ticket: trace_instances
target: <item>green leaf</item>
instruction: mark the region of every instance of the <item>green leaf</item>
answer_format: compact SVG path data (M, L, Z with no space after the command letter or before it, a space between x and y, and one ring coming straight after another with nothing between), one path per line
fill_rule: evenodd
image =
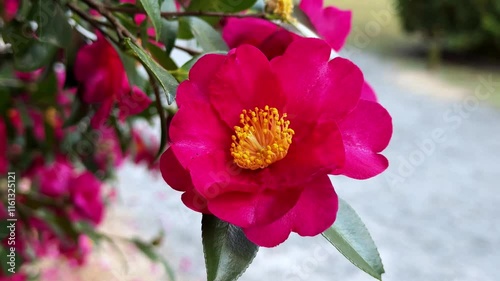
M40 41L41 41L65 48L71 44L72 37L69 35L72 33L72 29L64 12L60 6L54 1L34 1L33 14L32 18L38 25L37 33Z
M176 64L167 53L167 52L163 50L159 47L152 43L148 42L147 47L150 53L159 64L164 68L168 70L175 70L178 68Z
M55 74L52 70L39 84L38 82L36 89L31 95L32 102L42 107L50 107L56 105L57 103L58 84L57 79Z
M191 31L198 43L205 52L223 51L227 51L228 47L222 38L220 33L215 30L212 26L205 21L197 17L187 17L180 20L182 21L184 20L188 22Z
M205 0L192 0L188 8L188 11L213 11L233 13L242 11L251 8L258 0L242 0L238 1L226 0L213 0L209 1Z
M146 256L151 260L156 262L160 262L163 266L165 270L168 275L170 280L175 280L175 275L173 270L166 260L161 256L157 253L154 245L150 243L146 243L140 240L136 239L132 239L131 242Z
M169 104L173 102L177 88L178 84L177 80L166 70L159 65L156 61L141 48L134 43L128 38L125 38L124 41L126 47L130 50L132 54L140 60L144 66L154 77L157 80L167 96L167 100Z
M170 54L175 44L175 40L177 39L177 36L179 28L179 22L177 21L172 21L164 19L162 19L162 32L160 38L160 42L164 44L166 48L166 54Z
M343 200L339 198L339 209L336 220L333 226L326 230L322 235L346 257L349 261L362 270L379 280L382 280L381 275L385 272L383 266L379 253L367 229L355 211Z
M162 32L162 21L160 6L158 0L140 0L141 3L148 16L153 24L156 34L156 40L158 41Z
M25 32L29 28L25 25L20 23L12 23L7 26L3 33L3 36L6 42L11 43L14 55L14 64L17 71L33 71L49 64L56 53L57 47L51 44L39 41Z
M78 239L78 234L74 228L72 223L67 216L63 216L57 215L45 209L38 209L34 212L34 216L42 220L47 223L47 225L51 228L55 235L61 239L65 239L69 238L75 241Z
M203 215L202 224L202 239L204 250L208 281L230 281L237 280L244 272L253 260L256 255L258 250L258 246L249 241L241 229L226 222L220 220L214 216L210 215Z

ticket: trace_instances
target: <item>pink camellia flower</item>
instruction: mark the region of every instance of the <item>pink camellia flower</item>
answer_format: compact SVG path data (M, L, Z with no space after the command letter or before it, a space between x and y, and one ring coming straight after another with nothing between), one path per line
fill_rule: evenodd
M101 183L91 172L85 172L70 181L71 197L76 210L77 218L81 218L89 220L95 224L99 224L102 220L104 213L104 204L101 195Z
M324 0L301 0L299 7L306 14L318 33L325 41L329 43L331 47L337 51L341 49L344 44L351 29L352 11L345 11L332 6L323 8Z
M244 44L250 44L260 49L266 56L270 60L283 54L291 43L301 37L294 33L266 20L255 18L230 18L225 21L223 29L223 38L230 48L234 48ZM326 25L341 25L337 29L333 29L326 33L323 37L328 37L337 38L336 41L327 41L336 51L342 47L350 30L350 12L344 12L332 7L328 7L324 11L338 11L342 15L335 19L330 19L331 23L323 23ZM371 101L378 101L375 92L366 81L362 92L362 98ZM311 3L314 7L318 7L318 1L309 1L304 0L301 5L304 4L308 10L315 9L310 7ZM336 14L333 12L320 12L328 14ZM336 23L336 19L343 22ZM325 21L327 21L330 17L326 17ZM319 3L320 8L323 3Z
M70 162L64 158L58 157L53 163L40 166L36 168L35 177L36 182L39 184L40 192L48 196L55 197L61 196L64 194L69 193L69 182L74 176L73 168Z
M157 161L156 156L160 145L159 141L157 137L147 133L145 129L138 129L134 128L132 131L132 138L134 146L133 156L133 160L136 164L145 163L150 170L159 170L159 161Z
M99 33L97 33L98 40L92 44L82 47L78 52L75 64L75 76L81 87L83 101L90 104L98 104L99 108L91 121L92 127L97 128L101 127L107 119L110 114L115 103L118 103L120 110L119 118L123 121L127 116L140 113L150 105L151 99L141 90L138 87L130 85L123 65L118 54L111 44Z
M96 139L95 163L96 163L99 169L106 171L110 168L117 168L123 163L124 157L122 150L120 146L120 142L114 128L110 127L102 127L98 132L98 139Z
M269 59L282 54L290 43L301 37L267 20L255 18L229 18L224 22L223 33L223 37L230 48L234 48L243 44L250 44L257 47L263 51ZM320 36L335 50L338 51L343 47L351 29L351 21L352 15L351 11L344 11L334 7L328 7L323 9L323 0L302 0L299 6L309 18Z
M380 104L360 99L364 79L360 69L346 59L336 58L330 61L330 46L322 40L305 38L294 40L282 55L269 61L259 49L249 45L243 45L230 51L228 55L210 54L201 58L190 71L189 79L179 85L177 97L179 110L173 118L170 129L171 146L162 156L160 165L163 177L172 188L184 192L182 199L185 205L196 211L213 214L220 219L241 227L251 241L261 246L272 247L284 242L292 231L304 236L314 236L324 231L334 223L338 207L338 199L327 174L342 175L357 179L367 179L387 169L388 160L379 153L388 145L392 132L391 116Z
M6 21L9 21L13 19L16 15L20 5L20 1L18 0L4 0L4 8L3 6L4 13L4 17Z

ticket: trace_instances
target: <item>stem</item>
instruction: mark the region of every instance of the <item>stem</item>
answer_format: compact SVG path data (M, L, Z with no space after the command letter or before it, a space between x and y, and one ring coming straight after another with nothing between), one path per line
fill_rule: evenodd
M134 35L131 34L113 15L103 4L99 3L94 0L82 0L82 2L86 3L89 7L94 9L96 10L108 20L115 29L120 39L124 39L126 36L134 41L138 41L137 40Z
M80 17L85 20L98 30L104 35L111 40L116 44L119 45L119 43L116 39L109 35L102 25L93 18L80 9L78 6L72 3L68 2L66 5L76 14Z
M188 48L177 45L173 46L177 49L178 49L187 53L192 56L200 55L201 53L201 52Z
M235 13L214 12L208 11L185 11L181 12L161 12L161 16L165 18L192 16L220 17L225 17L246 18L250 17L255 18L266 18L266 14L264 13L245 14ZM134 7L119 7L105 6L109 11L113 11L118 12L129 14L142 14L146 13L145 11Z

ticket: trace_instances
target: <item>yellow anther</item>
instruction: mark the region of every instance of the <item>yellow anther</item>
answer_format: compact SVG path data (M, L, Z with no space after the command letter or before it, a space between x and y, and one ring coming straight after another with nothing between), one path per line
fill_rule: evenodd
M242 168L254 170L265 168L271 164L284 158L287 154L289 148L292 142L292 138L295 133L289 126L291 122L284 119L287 115L280 116L278 109L266 105L263 110L256 107L254 110L243 110L240 116L240 126L234 126L235 133L232 137L231 154L234 158L235 164Z

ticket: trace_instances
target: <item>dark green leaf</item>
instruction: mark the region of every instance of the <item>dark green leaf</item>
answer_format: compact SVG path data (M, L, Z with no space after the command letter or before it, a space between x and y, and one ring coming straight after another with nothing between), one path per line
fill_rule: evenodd
M42 42L32 37L31 30L29 23L11 22L3 31L3 37L6 42L11 44L14 55L14 65L17 71L27 71L25 72L36 70L49 64L57 51L57 47L53 45L43 42Z
M41 81L37 85L36 89L31 96L32 102L42 107L48 107L56 105L57 103L58 84L56 76L53 71L48 73L48 75Z
M326 230L322 235L346 257L353 264L370 275L382 281L381 276L384 272L384 268L377 249L367 229L357 214L344 200L340 199L339 203L340 205L336 220L333 226Z
M220 220L214 216L210 215L203 215L202 224L202 240L204 248L206 268L207 268L207 281L230 281L237 280L244 272L253 260L256 255L258 250L258 246L249 241L241 229L235 226Z
M78 234L74 228L72 223L67 216L63 216L57 215L51 212L46 209L38 209L34 212L34 216L44 221L51 228L55 235L62 239L66 239L70 238L74 241L76 241L78 237Z
M0 221L0 240L2 240L8 236L10 232L8 228L6 227L11 223L4 219Z
M162 28L161 13L160 6L158 0L140 0L141 3L149 18L153 24L156 34L156 40L158 41L162 32Z
M128 38L125 38L124 40L126 47L130 50L132 54L140 60L144 66L149 72L153 74L154 78L157 80L167 96L167 100L169 104L173 102L178 84L177 80L166 70L160 66L157 62L142 49L139 47Z
M160 42L164 44L166 48L166 53L169 54L172 50L175 44L175 40L177 39L177 36L179 28L179 22L177 21L172 21L164 19L162 19L162 32L160 38Z
M188 21L189 26L191 31L198 43L205 52L223 51L227 51L228 47L222 38L220 33L215 30L212 26L205 21L197 17L188 17L180 20Z
M159 47L152 43L147 43L147 47L149 51L156 61L164 68L168 70L174 70L178 68L176 64L167 53Z
M192 0L188 8L189 11L211 11L226 12L230 13L239 12L251 8L258 0L243 0L239 1L229 0L213 0L209 1L205 0Z
M38 25L37 33L40 40L41 41L65 48L70 45L72 37L70 36L72 29L68 22L68 19L59 5L54 1L34 1L33 14L32 18Z

